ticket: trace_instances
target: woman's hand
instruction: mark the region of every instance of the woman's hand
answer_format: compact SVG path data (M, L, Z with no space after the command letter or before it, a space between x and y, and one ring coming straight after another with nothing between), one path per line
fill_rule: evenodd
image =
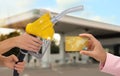
M85 37L89 38L88 45L88 50L87 51L83 50L80 51L81 54L87 55L91 57L92 57L98 61L102 63L105 63L106 59L106 53L100 42L92 35L90 34L81 34L78 36Z
M26 33L24 33L24 34L13 38L15 39L13 40L15 44L15 46L20 48L23 49L31 51L38 52L40 49L42 44L42 40L41 42L40 39L37 38L30 35Z

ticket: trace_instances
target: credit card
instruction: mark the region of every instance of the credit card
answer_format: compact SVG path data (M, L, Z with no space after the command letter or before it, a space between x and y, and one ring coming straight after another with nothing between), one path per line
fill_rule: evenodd
M88 38L76 36L66 36L65 39L65 51L71 51L71 52L75 51L79 51L83 49L87 48Z

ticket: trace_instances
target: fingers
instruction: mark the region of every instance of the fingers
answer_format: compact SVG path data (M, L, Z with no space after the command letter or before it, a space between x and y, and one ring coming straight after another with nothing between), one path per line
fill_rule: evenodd
M6 57L5 64L5 66L11 69L15 69L20 73L23 71L25 66L25 62L20 62L17 61L19 60L18 59L15 55L11 55L11 56ZM16 65L16 62L19 62L18 63Z
M80 54L87 55L88 56L93 57L92 51L82 51L84 50L80 51Z
M86 37L93 41L96 41L96 38L91 34L83 33L85 34L79 34L79 36L84 37Z
M41 47L39 46L42 45L42 40L41 42L38 38L34 38L31 43L33 45L37 47Z
M32 36L32 40L40 45L43 43L39 38L33 37Z
M18 60L18 58L14 55L12 55L10 56L13 61L17 62Z
M19 63L15 64L14 69L16 69L18 72L19 73L23 72L25 66L25 62L18 62Z
M37 52L40 50L40 47L36 47L36 46L31 45L29 46L28 47L29 52L30 51Z
M40 50L42 43L43 42L39 39L30 35L26 33L25 33L18 38L20 40L16 42L18 42L18 47L26 50L37 52Z
M83 33L85 34L81 34L78 36L85 37L89 38L88 47L89 50L94 50L94 49L99 43L99 41L91 34Z
M30 43L26 44L27 45L22 47L26 47L24 48L30 51L38 52L40 49L42 45L35 42L28 42Z
M42 44L42 41L39 41L41 40L33 36L26 33L23 35L26 35L26 39L29 39L39 44Z
M35 52L39 51L42 45L42 41L38 40L40 39L34 38L33 38L31 43L27 44L30 45L28 47L34 50L30 50L33 51L37 51Z

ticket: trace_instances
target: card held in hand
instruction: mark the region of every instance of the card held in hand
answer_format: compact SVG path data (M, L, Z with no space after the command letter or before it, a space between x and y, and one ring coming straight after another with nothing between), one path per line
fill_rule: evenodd
M66 36L65 39L65 51L71 52L75 51L79 51L83 49L87 48L88 38L76 36Z

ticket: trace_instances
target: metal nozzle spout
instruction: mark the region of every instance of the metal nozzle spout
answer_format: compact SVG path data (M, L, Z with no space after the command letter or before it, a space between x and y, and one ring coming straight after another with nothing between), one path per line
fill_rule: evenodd
M51 19L51 20L54 24L58 22L60 19L61 18L65 15L69 13L70 13L83 10L84 7L81 5L79 6L73 7L65 10L56 16Z

